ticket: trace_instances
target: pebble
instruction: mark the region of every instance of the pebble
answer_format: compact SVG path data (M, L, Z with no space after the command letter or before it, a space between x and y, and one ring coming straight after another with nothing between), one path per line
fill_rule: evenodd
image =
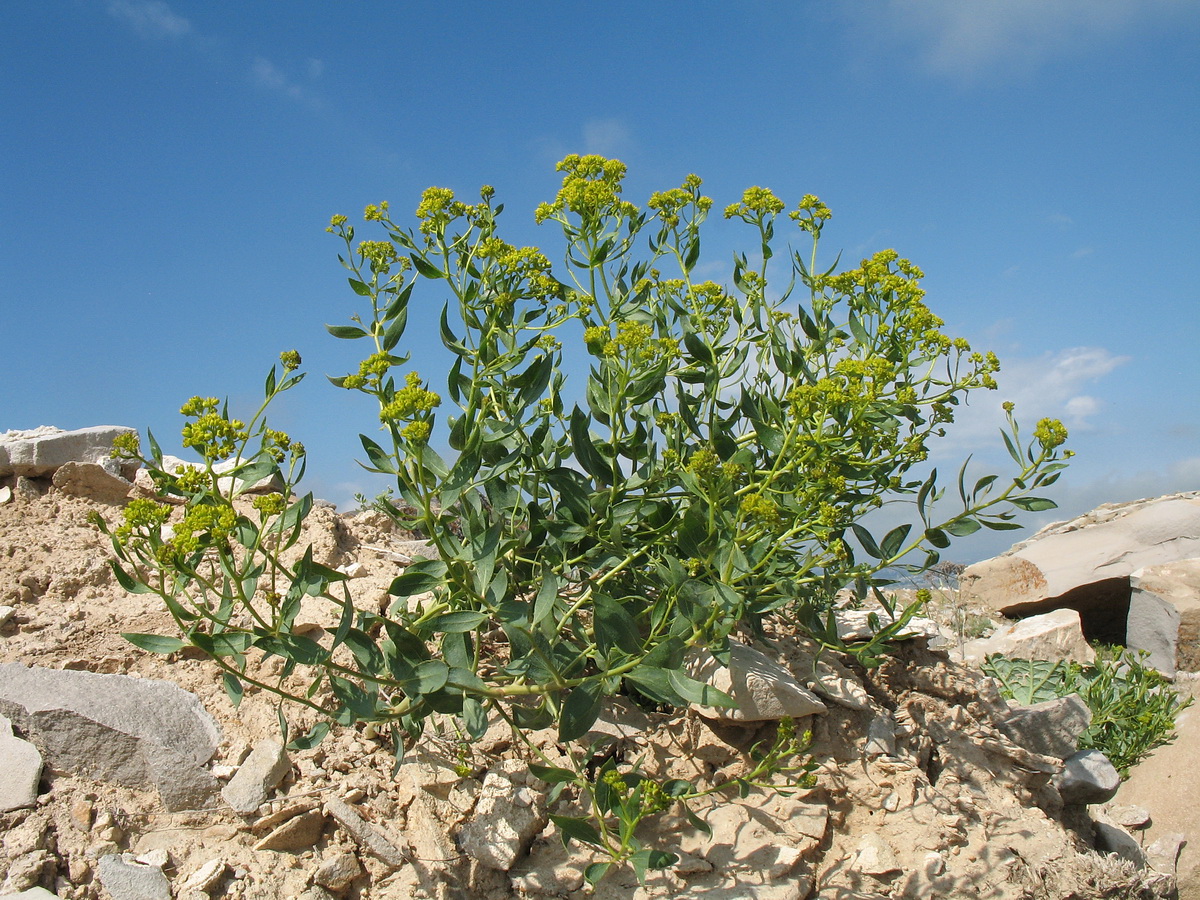
M253 845L255 850L269 850L285 852L294 852L309 849L319 841L325 826L325 814L318 810L311 810L288 820Z
M312 877L314 882L323 887L335 892L340 892L349 887L354 880L362 875L364 871L355 854L347 851L339 853L324 860L315 870Z

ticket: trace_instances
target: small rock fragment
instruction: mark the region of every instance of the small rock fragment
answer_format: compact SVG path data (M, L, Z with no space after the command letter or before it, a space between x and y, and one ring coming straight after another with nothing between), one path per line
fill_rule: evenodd
M864 751L865 755L870 758L881 756L894 756L896 752L896 729L895 722L890 715L880 715L873 718L869 726L866 744Z
M13 735L12 722L0 715L0 812L9 812L17 809L31 807L36 804L43 765L42 755L34 745Z
M406 855L376 829L369 824L350 806L339 800L331 799L325 802L325 811L337 821L341 826L362 848L393 869L400 868L406 861Z
M317 867L312 876L315 883L334 892L340 892L348 888L354 880L362 875L364 871L355 854L348 852L341 852L326 859Z
M486 775L472 817L458 830L458 842L464 853L490 868L507 872L528 849L533 840L545 827L548 821L541 795L533 795L523 786L519 789L507 776L490 770ZM526 796L518 796L523 791Z
M877 877L885 877L901 873L903 871L892 848L876 833L871 832L864 835L858 845L858 853L851 867L857 871Z
M249 756L221 791L223 797L238 813L249 814L257 811L273 788L283 779L290 767L290 760L282 745L275 741L268 740L257 743Z
M1118 805L1107 808L1106 813L1109 818L1126 829L1142 829L1148 827L1151 823L1151 813L1141 806L1131 805Z
M325 814L319 810L312 810L289 819L256 843L253 849L260 850L270 850L280 852L296 852L308 849L319 841L325 825Z
M775 720L786 717L799 718L828 711L823 703L785 668L767 655L736 640L729 640L729 666L725 668L708 650L694 653L687 666L687 673L696 680L707 683L733 698L737 706L731 709L693 704L702 715L720 720L737 722Z
M169 882L161 868L142 864L135 861L130 854L108 854L99 859L98 876L101 883L114 900L171 900L171 891Z
M1178 833L1165 833L1147 847L1145 851L1147 862L1154 870L1172 876L1176 874L1179 857L1184 846L1187 842L1186 836Z
M228 867L224 860L217 858L208 861L188 876L182 883L182 892L197 891L210 894L217 886L225 875Z
M0 627L8 623L15 613L15 607L4 605L0 607Z

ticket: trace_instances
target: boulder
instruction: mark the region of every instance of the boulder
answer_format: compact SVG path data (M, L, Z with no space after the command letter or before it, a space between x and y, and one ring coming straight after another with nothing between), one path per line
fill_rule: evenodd
M10 431L0 435L0 477L12 475L35 477L50 475L68 462L101 463L110 460L114 439L119 435L136 431L124 426L99 426L67 431L47 425L27 431Z
M1092 713L1077 693L1066 697L1058 698L1027 706L1020 706L1014 709L1008 719L1001 723L1001 730L1019 745L1038 754L1065 760L1073 755L1078 748L1079 738L1091 723Z
M1066 805L1087 805L1107 802L1115 796L1121 783L1120 775L1104 754L1097 750L1084 750L1078 752L1065 761L1063 770L1051 779Z
M11 721L0 715L0 812L7 812L36 805L43 763L41 754L34 745L14 736Z
M1067 659L1089 664L1096 656L1084 637L1079 613L1070 609L1060 609L1041 615L1032 616L1000 629L988 637L967 642L962 649L963 659L970 662L982 662L988 655L999 654L1012 658L1034 659L1054 661Z
M1146 663L1172 678L1178 670L1200 672L1200 557L1169 563L1144 567L1134 572L1130 578L1131 595L1126 630L1126 646L1147 651L1149 656Z
M64 493L108 504L120 504L126 500L134 484L121 475L117 466L111 460L104 463L68 462L59 467L54 473L52 484Z
M697 652L689 660L687 671L692 678L707 683L731 696L738 706L731 708L692 705L704 716L718 720L738 722L776 720L786 717L796 718L827 712L824 704L785 668L761 652L731 638L729 667L725 667L708 651Z
M1048 527L1002 556L967 567L959 582L964 600L1009 616L1028 615L1066 606L1078 610L1083 617L1084 631L1089 639L1123 644L1130 575L1142 568L1200 556L1200 491L1117 505L1105 505L1073 520Z
M38 748L52 770L138 788L155 785L167 810L195 809L211 804L221 784L201 767L211 759L221 739L217 724L194 695L169 682L72 670L55 670L10 663L0 665L0 714L8 717Z

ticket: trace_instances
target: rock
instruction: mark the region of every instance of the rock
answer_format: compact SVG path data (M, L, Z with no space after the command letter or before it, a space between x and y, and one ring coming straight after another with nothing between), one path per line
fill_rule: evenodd
M874 717L869 724L866 744L863 753L869 758L881 756L894 756L896 752L896 723L890 715L884 714Z
M1131 805L1111 805L1105 811L1107 817L1117 824L1127 829L1136 830L1143 829L1149 826L1152 820L1150 812L1141 806Z
M237 493L241 495L281 492L285 486L282 476L277 473L259 479L248 485L242 485L239 481ZM182 498L176 497L159 496L159 491L148 471L140 468L134 478L134 484L144 494L175 502L182 502ZM204 468L201 464L170 455L164 455L162 459L162 470L175 474L181 469L197 469ZM238 460L233 459L213 465L213 470L220 475L229 472L239 464ZM218 478L218 487L222 492L229 493L234 489L236 479L232 476Z
M893 849L876 832L868 832L859 841L857 854L850 867L854 870L872 876L883 878L901 873L903 869L899 863Z
M138 863L128 854L108 854L99 859L98 876L101 883L114 900L171 900L172 895L169 882L161 868Z
M221 784L200 766L211 759L220 741L219 727L195 696L168 682L71 670L54 670L9 663L0 665L0 714L7 716L42 753L46 763L55 771L106 780L130 787L156 786L167 810L202 808L212 802Z
M13 498L13 493L11 487L5 485L0 487L0 506L5 505L11 502Z
M0 607L0 627L8 623L15 613L15 607L5 605Z
M253 845L255 850L268 850L280 852L299 852L313 847L320 839L325 827L325 813L319 810L311 810L287 820Z
M133 488L133 483L120 475L115 466L81 462L69 462L64 464L55 471L52 482L55 487L64 493L85 498L102 503L117 504L123 503L127 499L129 491Z
M1094 823L1096 849L1105 853L1114 853L1119 857L1133 863L1140 869L1146 868L1147 860L1138 841L1118 824L1101 815Z
M7 893L0 895L0 900L59 900L59 896L41 887L34 887L15 893Z
M1200 671L1200 557L1175 562L1140 568L1130 576L1130 602L1126 630L1126 646L1150 652L1146 663L1172 678L1177 670Z
M436 548L428 541L422 540L413 540L409 541L399 541L392 543L386 548L386 552L400 558L396 561L408 564L422 558L436 559L438 555Z
M1185 835L1171 832L1163 835L1152 843L1145 849L1145 853L1148 865L1156 871L1173 876L1177 874L1179 861L1183 848L1188 842Z
M286 486L285 482L281 474L277 472L248 483L243 483L239 477L229 476L218 479L218 487L222 492L229 493L235 491L239 494L265 494L282 492ZM231 471L238 466L244 464L244 460L236 459L231 459L213 466L213 471L220 475Z
M872 710L876 706L855 674L840 663L835 656L807 638L798 635L787 640L771 643L771 649L799 681L820 697L846 708L858 711Z
M11 722L0 714L0 813L36 805L43 763L41 754L35 745L14 736Z
M869 640L882 629L896 620L880 605L869 609L841 609L834 612L839 639L849 642ZM915 616L906 625L904 630L897 636L897 640L919 637L935 638L941 635L936 623L929 619ZM877 627L871 624L872 616L877 621Z
M1001 730L1017 744L1036 753L1064 760L1072 756L1078 748L1079 738L1091 723L1092 713L1077 693L1027 706L1018 706L1001 725Z
M228 867L224 860L217 858L206 862L188 876L181 885L181 892L185 894L190 891L197 891L208 894L214 891L226 874Z
M351 807L340 800L331 799L325 802L325 809L351 837L357 843L366 851L393 869L399 869L407 860L406 855L381 833L367 822Z
M65 464L70 462L99 463L110 460L114 439L121 434L136 433L135 429L118 426L97 426L70 431L45 426L29 431L10 431L0 436L0 477L11 475L37 477L51 474Z
M1099 750L1084 750L1078 752L1066 760L1062 771L1053 777L1053 783L1061 795L1065 805L1086 805L1104 803L1112 799L1116 794L1121 782L1119 773Z
M759 651L730 639L730 663L728 669L707 651L694 653L687 666L688 675L699 681L705 682L730 695L738 705L732 709L693 705L701 714L715 719L733 722L775 720L785 717L797 718L826 712L826 708L816 696L804 687L782 666Z
M1102 506L1074 520L1050 526L1002 556L968 567L959 582L965 600L1008 615L1028 615L1066 606L1080 611L1088 639L1125 644L1123 631L1129 594L1129 578L1138 569L1200 556L1200 491L1117 505Z
M355 854L348 852L340 852L326 859L315 870L312 877L315 883L334 892L340 892L349 888L353 881L362 875L364 871Z
M459 828L457 835L458 843L464 853L490 868L506 872L527 852L532 841L545 827L549 820L545 810L544 796L514 782L503 769L490 771L486 774L471 818Z
M21 855L9 862L6 877L0 888L0 893L20 892L37 887L54 879L57 866L55 857L46 849L39 849Z
M988 638L970 641L964 645L963 656L966 661L980 662L991 654L1001 654L1011 658L1035 659L1052 661L1071 660L1088 663L1094 660L1095 654L1084 638L1079 613L1069 609L1060 609L1041 615L1032 616L1000 629Z
M249 756L238 769L236 773L220 792L228 804L239 813L248 814L256 812L272 790L284 777L290 769L290 760L282 745L275 741L258 742Z

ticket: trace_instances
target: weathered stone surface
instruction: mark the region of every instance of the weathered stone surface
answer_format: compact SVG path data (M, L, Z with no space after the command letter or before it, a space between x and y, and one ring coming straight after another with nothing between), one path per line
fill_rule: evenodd
M989 609L1006 614L1022 614L1069 604L1079 607L1088 601L1081 592L1090 585L1122 581L1141 568L1200 556L1200 493L1194 492L1123 504L1102 506L1074 520L1050 526L1002 556L968 567L959 581L964 597Z
M1092 713L1077 693L1066 697L1058 698L1027 706L1017 707L1001 725L1001 729L1018 744L1036 753L1065 760L1074 754L1078 748L1079 738L1091 723Z
M325 813L319 810L311 810L286 820L254 845L256 850L268 850L282 852L299 852L314 846L320 839L325 827Z
M896 722L889 714L882 714L873 718L869 724L866 745L863 752L868 758L872 758L885 755L892 756L896 754Z
M281 475L275 474L264 477L244 486L238 485L238 494L262 494L282 491L285 485ZM148 471L139 468L134 478L134 483L142 494L157 496L158 491ZM162 468L168 472L175 473L181 468L188 469L201 468L200 464L169 455L163 455ZM217 464L212 468L220 475L228 472L238 465L238 460L229 460ZM235 480L233 476L218 478L218 487L225 492L229 492L235 487ZM177 500L179 498L165 497L169 500Z
M355 854L348 852L340 852L326 859L317 867L312 876L315 883L334 892L340 892L346 890L356 878L360 877L364 871Z
M67 462L56 470L51 481L54 487L67 494L83 497L103 503L116 504L124 502L133 486L132 482L121 476L114 466L83 462Z
M1139 868L1145 869L1147 865L1146 857L1138 841L1119 824L1102 815L1094 822L1096 849L1101 852L1115 854L1119 857L1133 863Z
M182 892L194 891L209 893L215 890L225 875L228 867L225 861L219 858L215 858L208 861L190 874L183 882L181 886Z
M1187 837L1181 833L1170 832L1164 834L1149 845L1145 850L1147 864L1155 870L1170 875L1176 875L1178 871L1178 863L1183 849L1188 842Z
M10 431L0 435L0 477L11 475L34 477L49 475L68 462L100 463L110 459L114 440L118 435L136 431L131 428L119 426L97 426L70 431L44 426L30 431Z
M406 861L406 855L381 833L367 822L349 805L337 799L331 799L325 802L325 809L351 837L357 843L365 850L393 869L399 869Z
M1129 830L1138 830L1148 827L1152 820L1150 812L1141 806L1133 805L1112 805L1105 808L1105 814L1114 822Z
M835 620L840 640L849 642L869 640L883 628L893 623L895 619L881 606L865 609L843 609L835 611ZM941 635L936 623L927 618L913 617L906 625L903 631L896 638L900 640L915 637L937 638ZM871 624L872 616L878 623L878 628Z
M885 877L898 874L903 871L894 851L877 833L869 832L859 841L857 854L850 867L864 874L879 877Z
M147 865L138 862L129 854L108 854L99 859L98 876L101 883L114 900L171 900L172 895L169 881L160 867Z
M493 869L507 872L528 849L533 840L545 827L548 821L544 797L524 785L515 783L503 769L490 771L486 774L471 818L460 827L457 837L459 845L468 856Z
M35 745L14 736L11 721L0 715L0 813L36 805L39 783L42 771L42 756Z
M1070 660L1088 663L1096 656L1083 636L1079 613L1069 609L1060 609L1042 615L1032 616L999 630L987 638L970 641L963 646L963 658L970 662L982 662L988 655L1001 654L1009 657L1055 661Z
M15 893L8 893L0 894L0 900L59 900L59 896L41 887L34 887Z
M212 802L221 784L201 767L213 756L220 740L219 728L195 696L168 682L71 670L53 670L10 663L0 665L0 713L8 717L41 751L46 762L53 770L110 781L130 787L156 786L167 810L198 808Z
M254 813L267 798L270 792L284 777L290 768L290 760L282 745L275 741L268 740L257 743L251 753L238 769L235 775L221 791L223 798L235 810L244 814Z
M15 607L5 605L0 607L0 628L9 621L15 613Z
M1126 632L1126 646L1150 652L1147 663L1170 677L1178 670L1200 672L1200 557L1141 568L1130 576L1130 603Z
M1107 758L1099 750L1084 750L1076 753L1065 761L1063 770L1053 777L1053 783L1061 795L1064 804L1087 805L1107 802L1115 796L1121 782L1119 773Z
M1 893L10 893L25 891L53 881L57 865L55 857L47 849L37 849L22 854L9 861L6 876L0 888ZM7 849L8 842L6 838L5 843Z
M692 705L707 717L728 721L761 721L791 717L796 718L826 712L826 708L816 696L797 681L784 667L761 652L737 641L730 640L730 664L728 669L707 651L698 652L689 660L688 673L694 679L705 682L730 695L738 705L732 709Z

